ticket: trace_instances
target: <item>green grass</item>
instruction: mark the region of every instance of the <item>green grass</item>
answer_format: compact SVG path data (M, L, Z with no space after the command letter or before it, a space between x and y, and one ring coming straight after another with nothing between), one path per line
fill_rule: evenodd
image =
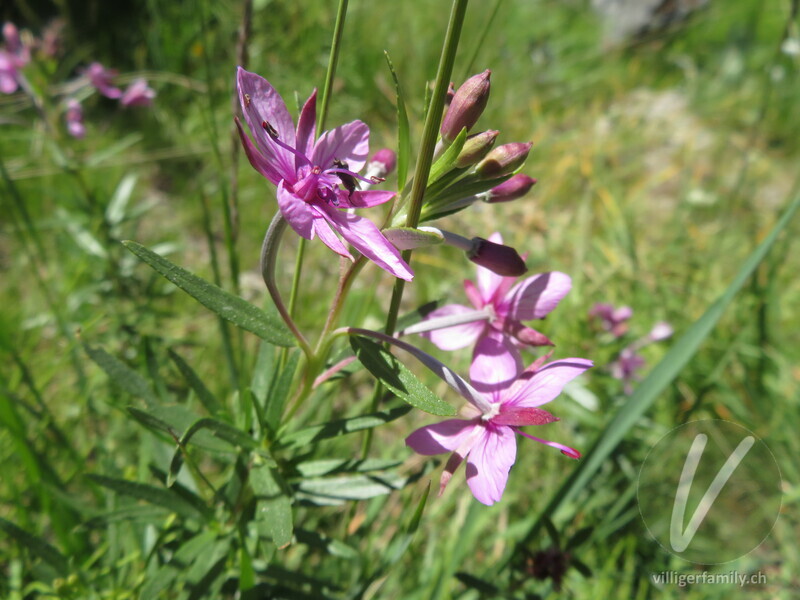
M788 0L714 2L682 27L625 47L605 48L598 21L583 1L503 1L470 72L492 68L492 100L477 127L501 129L500 143L530 139L535 145L524 171L540 180L529 197L509 205L478 205L441 223L471 238L501 231L535 270L561 270L573 276L573 290L539 329L557 342L556 357L590 357L598 366L550 407L562 419L544 434L585 452L582 464L523 439L502 503L487 509L472 498L459 471L442 498L434 497L444 462L412 455L402 438L432 418L416 410L375 429L369 458L398 462L379 477L409 479L403 488L375 498L319 508L296 498L293 517L296 541L283 550L254 538L226 516L252 460L205 431L177 479L180 502L155 494L148 502L113 492L98 475L164 490L177 444L167 429L147 429L127 407L176 406L168 416L188 427L192 413L214 416L246 431L258 426L249 387L283 398L274 365L282 359L266 350L257 364L259 339L224 323L141 263L119 243L126 239L168 250L168 259L258 305L269 305L258 272L259 245L275 209L274 191L240 154L232 170L231 115L239 3L202 3L194 6L152 0L79 33L70 28L64 56L25 73L47 98L78 64L97 59L123 71L143 71L159 93L153 109L121 110L94 95L85 102L88 134L81 142L66 138L58 115L50 137L23 94L0 97L2 197L0 352L0 597L134 598L164 581L163 598L233 597L239 585L283 583L284 597L469 598L489 597L790 598L798 585L799 371L797 218L789 224L679 373L656 394L648 381L630 400L642 413L619 426L628 398L605 368L621 348L591 329L586 313L596 301L633 306L631 341L662 319L675 327L675 339L645 348L648 374L729 287L796 193L800 131L798 58L779 51L785 28L797 38ZM674 426L698 418L725 418L749 427L770 446L783 475L784 508L772 534L756 551L718 571L764 572L768 583L740 589L722 585L659 588L650 580L653 572L701 570L664 552L647 534L635 502L638 471L652 445ZM327 125L359 118L371 125L373 149L395 145L394 85L382 52L388 50L404 91L415 152L421 136L426 82L433 80L448 12L435 0L381 4L351 1ZM336 3L255 3L248 68L268 78L292 109L324 80ZM404 311L431 300L462 302L461 281L474 275L473 265L449 248L414 253L415 283L406 288ZM373 380L361 370L317 389L294 415L288 430L369 413ZM306 333L319 328L334 290L337 261L317 240L307 247L296 320ZM343 310L341 323L382 328L393 282L367 265ZM361 434L354 433L295 450L273 452L288 486L325 458L359 459ZM570 553L592 572L568 568L560 590L531 576L527 558L586 529L587 537ZM453 77L461 83L495 4L471 4ZM297 240L288 234L281 249L278 283L288 296ZM115 360L116 386L84 348L101 348ZM205 384L205 392L191 384L168 351L177 352ZM454 406L455 395L409 362L409 368ZM234 172L239 184L231 231L224 226ZM437 355L463 373L469 357ZM414 514L430 481L433 491L417 524ZM592 458L598 438L620 438ZM177 551L186 568L164 567ZM278 492L265 510L283 510ZM123 182L136 177L126 203ZM196 504L213 508L198 518ZM282 486L266 477L267 489Z

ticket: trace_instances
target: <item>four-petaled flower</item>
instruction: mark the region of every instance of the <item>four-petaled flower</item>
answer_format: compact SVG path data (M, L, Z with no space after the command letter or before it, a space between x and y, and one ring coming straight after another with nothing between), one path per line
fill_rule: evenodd
M515 284L517 278L500 276L488 269L478 266L477 271L477 285L469 280L464 281L465 292L473 307L456 304L446 305L428 314L426 319L432 326L435 319L442 327L422 333L442 350L455 350L475 344L475 357L480 351L480 342L489 336L499 342L494 360L512 364L520 359L517 347L522 345L539 346L553 344L548 338L539 332L522 324L523 321L543 318L554 309L571 288L571 277L558 271L537 274ZM497 232L488 239L496 243L502 243L502 237ZM418 328L408 328L407 333L425 329L424 321ZM447 326L448 321L459 324Z
M531 425L544 425L559 420L540 407L558 396L566 383L592 366L592 361L573 357L544 364L547 357L542 357L524 371L520 362L478 359L471 364L470 380L483 382L484 392L479 392L462 384L462 394L469 403L461 412L465 419L450 419L420 428L406 438L406 444L420 454L431 455L453 452L441 476L440 494L459 465L466 459L466 474L467 482L475 498L483 504L490 505L500 500L506 485L508 474L516 458L516 433L558 449L571 458L581 458L576 450L556 442L547 441L524 432L519 428ZM488 336L478 343L482 347L478 357L502 353L501 343Z
M282 98L265 79L240 67L237 76L237 86L243 113L258 146L249 139L238 120L237 125L244 148L251 165L276 186L279 209L290 226L301 236L310 240L316 235L335 252L352 260L352 256L340 239L334 234L334 230L366 257L396 277L411 281L413 273L395 248L372 222L347 210L378 205L394 197L394 192L357 190L358 180L375 183L358 175L367 158L369 129L363 122L357 120L323 133L316 139L315 131L316 109L316 90L312 94L302 108L296 129Z

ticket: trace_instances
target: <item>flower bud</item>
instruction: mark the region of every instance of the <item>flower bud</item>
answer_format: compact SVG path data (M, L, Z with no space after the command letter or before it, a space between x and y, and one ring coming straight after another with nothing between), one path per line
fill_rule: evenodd
M499 203L512 201L522 197L527 194L534 184L536 184L537 180L526 175L520 173L513 176L503 183L493 188L486 193L485 201L489 203Z
M444 117L441 128L442 139L448 144L453 142L463 128L470 129L477 121L487 104L490 90L490 69L482 73L472 76L456 91Z
M453 98L455 94L455 90L454 83L450 82L448 89L446 93L444 103L444 108L446 112L452 102Z
M469 137L466 141L454 164L458 168L463 168L471 166L475 164L487 155L493 146L500 131L494 130L488 130Z
M81 104L75 99L73 98L68 101L65 118L69 134L74 137L80 139L85 136L85 128L83 120L83 112Z
M383 148L374 154L367 164L365 174L366 178L376 177L383 178L395 168L397 160L395 152L387 148Z
M22 45L17 27L12 22L6 22L3 26L2 31L5 42L6 51L16 54L22 49Z
M493 149L476 167L476 173L482 177L487 179L506 175L512 172L523 164L527 158L533 143L508 143Z
M664 322L657 322L654 326L648 335L648 340L654 342L661 341L667 339L673 335L673 329L668 323Z
M133 81L129 87L125 91L120 98L120 102L124 107L133 106L150 106L156 95L155 91L149 87L145 79L140 78Z
M473 247L467 254L469 260L499 275L510 277L515 277L524 274L527 270L525 263L514 248L486 240L482 238L472 238Z

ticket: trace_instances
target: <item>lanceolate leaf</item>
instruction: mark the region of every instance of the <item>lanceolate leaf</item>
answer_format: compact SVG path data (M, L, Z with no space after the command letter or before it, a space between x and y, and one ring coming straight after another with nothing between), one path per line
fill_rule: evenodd
M149 383L140 375L121 361L100 348L93 348L85 343L84 348L89 356L108 376L112 383L133 396L145 401L150 407L158 403L155 393Z
M187 383L195 393L200 401L209 413L213 415L218 415L224 411L222 406L209 390L197 374L180 355L171 349L168 352L170 357L178 368Z
M358 337L351 337L351 344L356 355L365 368L398 397L413 406L431 414L439 416L453 416L457 413L454 408L439 398L428 388L423 384L390 353L380 345L364 338Z
M250 482L254 492L258 498L256 509L256 520L264 525L273 541L278 548L283 548L291 543L293 533L292 510L291 505L292 501L287 488L276 469L267 464L260 456L253 456L253 465L250 471Z
M152 504L164 507L186 518L195 519L204 519L206 511L182 498L170 490L132 481L91 474L87 476L97 483L118 493L146 501Z
M410 139L410 127L404 99L398 78L394 69L393 64L387 52L384 53L395 85L396 93L398 128L398 143L397 166L398 189L402 190L404 188L408 171L411 150Z
M24 530L13 523L0 517L0 529L7 535L14 539L24 548L26 548L41 559L48 564L60 574L65 576L68 572L68 564L66 558L55 548L40 538Z
M135 242L126 241L122 243L134 254L171 282L186 292L210 310L226 320L243 329L251 332L263 339L280 346L294 346L294 338L281 320L240 298L193 274Z

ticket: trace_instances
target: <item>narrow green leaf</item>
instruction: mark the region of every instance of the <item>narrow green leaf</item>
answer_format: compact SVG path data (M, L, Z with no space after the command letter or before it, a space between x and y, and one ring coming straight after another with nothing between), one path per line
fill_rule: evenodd
M294 339L286 326L278 317L263 311L257 307L176 265L134 241L126 241L122 243L134 254L171 282L186 292L207 308L224 319L243 329L251 332L263 339L280 346L294 346Z
M295 534L298 543L304 544L322 550L330 555L350 560L357 559L360 553L354 548L340 541L326 536L314 531L296 529Z
M707 310L673 345L661 361L638 387L623 406L619 408L594 445L586 454L586 458L581 461L544 509L541 516L550 515L564 503L572 499L589 481L627 433L641 418L667 386L673 382L687 363L691 360L719 320L739 290L749 278L767 254L800 206L800 195L797 195L769 234L747 259L727 290ZM536 534L543 521L540 517L534 524L526 537L529 541Z
M204 418L182 405L164 405L162 406L155 406L146 411L132 407L128 407L128 412L138 421L147 427L155 431L162 431L174 438L179 438L181 434ZM194 431L190 437L196 438L193 443L197 446L215 452L228 452L232 451L231 444L236 445L214 431L205 431L213 427L200 427L198 431Z
M265 406L270 386L273 379L275 367L275 347L267 342L261 341L258 354L254 368L250 387L257 401L262 407Z
M378 344L359 336L351 336L351 345L357 357L367 370L402 400L421 410L437 416L453 416L457 413L453 407L439 398L388 351Z
M158 402L156 395L146 379L115 357L109 354L101 348L94 348L84 343L84 348L90 359L98 365L106 374L113 384L137 398L144 400L148 406L155 406Z
M112 226L116 225L122 222L125 217L127 207L137 180L137 176L133 174L127 174L122 179L115 190L109 202L105 212L105 218L108 224Z
M312 426L284 436L277 443L278 447L288 449L305 446L321 440L376 427L397 419L407 414L412 409L408 406L401 406L385 412L378 412L356 417L328 422L323 424Z
M254 449L258 447L258 443L248 435L234 426L224 422L211 418L201 418L190 426L186 431L181 438L181 444L185 445L189 443L195 434L205 429L214 436L226 441L233 445L248 449Z
M16 540L20 546L29 550L58 572L61 576L66 576L69 572L67 559L55 548L40 538L28 532L0 516L0 530L4 531L7 535Z
M217 535L213 532L205 530L182 544L175 553L169 563L162 566L155 575L147 580L140 593L139 598L156 598L172 584L178 576L185 572L188 566L194 563L198 557L208 552L209 546L214 543Z
M95 482L120 494L143 500L152 504L164 507L186 518L195 519L205 519L205 511L169 490L141 483L93 474L87 476Z
M281 371L273 376L264 411L264 416L267 427L274 431L279 427L284 407L289 395L293 378L299 361L300 355L300 351L294 351L289 354L285 365Z
M168 353L171 359L175 364L190 387L195 393L198 399L208 412L216 416L224 413L224 409L220 403L208 389L200 378L184 359L173 350L169 348Z
M256 455L253 459L253 465L250 471L250 482L254 492L259 497L256 509L256 520L264 527L275 544L279 548L284 548L290 544L293 536L292 501L290 494L277 469L271 467L261 457Z
M385 57L395 85L396 94L398 129L398 142L397 165L398 190L404 189L408 172L411 150L409 119L407 113L403 93L394 67L387 51L384 51Z
M454 167L456 161L463 148L467 138L467 132L466 128L462 128L458 135L443 154L432 165L428 180L428 186L435 182Z
M298 483L298 495L313 501L319 498L321 504L326 504L331 500L363 500L390 493L403 487L409 479L394 473L385 473L378 475L362 475L324 478L306 479Z
M393 459L366 459L362 460L346 459L324 459L318 460L302 462L296 465L297 472L304 478L317 477L334 473L346 473L350 472L361 473L380 470L385 470L399 466L404 461Z

